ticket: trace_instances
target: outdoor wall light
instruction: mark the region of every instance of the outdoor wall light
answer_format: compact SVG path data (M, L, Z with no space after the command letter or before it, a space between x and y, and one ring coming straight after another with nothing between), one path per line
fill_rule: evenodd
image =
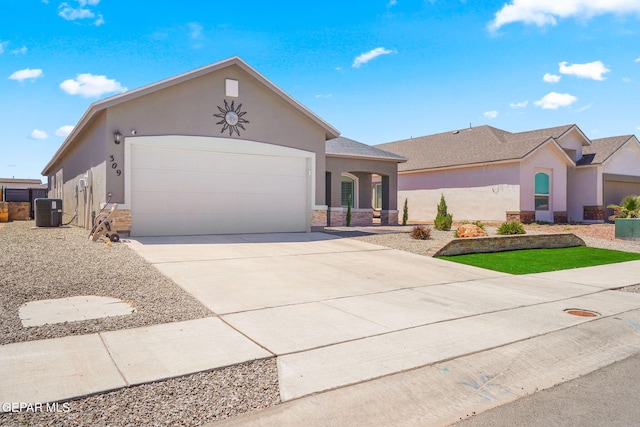
M114 143L116 144L120 144L123 135L117 130L114 134Z

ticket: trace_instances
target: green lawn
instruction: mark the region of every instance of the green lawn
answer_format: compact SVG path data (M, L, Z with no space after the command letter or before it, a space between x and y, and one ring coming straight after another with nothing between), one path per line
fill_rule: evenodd
M520 250L490 253L482 253L453 256L443 256L438 258L483 268L513 274L527 274L575 268L608 264L636 260L640 260L640 253L633 253L581 246L579 247L552 249L538 249Z

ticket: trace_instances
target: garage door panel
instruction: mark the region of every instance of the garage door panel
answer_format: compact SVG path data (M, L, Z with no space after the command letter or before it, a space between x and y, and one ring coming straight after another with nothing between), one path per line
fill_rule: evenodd
M308 231L310 216L310 189L311 181L308 171L308 157L293 156L289 157L258 154L215 152L185 149L177 149L134 144L131 148L130 171L131 193L132 235L174 235ZM190 138L185 138L186 146Z

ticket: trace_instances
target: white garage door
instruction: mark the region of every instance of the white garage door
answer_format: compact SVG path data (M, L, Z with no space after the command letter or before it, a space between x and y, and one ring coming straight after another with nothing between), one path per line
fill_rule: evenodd
M132 222L131 235L139 236L217 234L283 232L304 232L309 230L310 218L310 188L309 157L298 155L301 151L247 141L228 140L220 142L219 138L163 137L155 139L160 143L151 143L153 139L141 143L131 140L128 147L130 200ZM221 151L236 148L241 152Z

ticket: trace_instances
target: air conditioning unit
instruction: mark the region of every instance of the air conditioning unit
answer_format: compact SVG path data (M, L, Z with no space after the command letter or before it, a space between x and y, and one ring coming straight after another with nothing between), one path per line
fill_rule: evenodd
M35 221L37 227L58 227L62 225L62 199L37 198L34 202L35 204Z

